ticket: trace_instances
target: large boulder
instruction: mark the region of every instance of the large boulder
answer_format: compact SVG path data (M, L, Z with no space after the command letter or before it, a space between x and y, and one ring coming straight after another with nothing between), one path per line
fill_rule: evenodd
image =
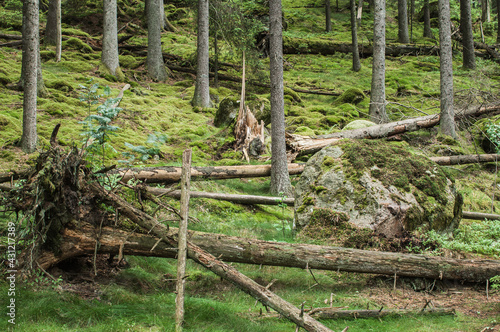
M388 142L381 140L342 140L338 144L324 148L313 156L307 163L300 179L296 186L295 209L295 221L298 229L307 226L315 208L325 208L347 214L351 223L362 228L369 228L391 238L400 235L405 231L411 231L421 227L442 232L450 232L458 226L463 202L461 195L455 192L453 182L438 165L430 161L427 157L410 152L409 147L406 143Z

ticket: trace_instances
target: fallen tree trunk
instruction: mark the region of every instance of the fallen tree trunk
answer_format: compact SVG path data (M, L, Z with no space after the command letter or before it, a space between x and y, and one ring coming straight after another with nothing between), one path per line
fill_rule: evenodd
M344 138L355 139L373 139L382 138L405 133L433 127L439 124L440 118L440 114L435 114L426 116L388 123L358 129L342 131L327 135L318 136L314 138L306 136L287 134L287 144L291 149L291 154L303 155L313 153ZM460 118L466 116L479 116L486 113L500 111L500 104L495 104L491 105L476 108L470 108L456 114L454 118Z
M190 191L190 198L208 198L212 199L229 201L234 203L241 204L249 204L278 205L282 203L292 206L294 205L294 198L269 197L269 196L244 195L234 194L227 194L204 192ZM157 196L163 196L163 195L179 199L181 196L181 192L178 190L171 190L163 188L147 187L146 190L150 193Z
M485 213L473 212L469 212L465 211L462 213L462 217L463 219L482 220L488 219L491 220L500 220L500 215L494 214Z
M241 263L337 271L378 274L407 277L421 277L435 279L451 279L478 282L483 282L500 273L500 261L492 259L458 259L410 254L372 251L307 244L295 244L257 240L201 232L189 231L189 241L224 261ZM103 227L99 239L99 253L162 257L175 258L177 253L176 244L170 245L158 241L155 237L138 233L132 233L110 227ZM45 269L71 257L94 253L96 242L96 234L95 227L83 222L78 229L68 228L63 230L59 257L51 252L44 252L37 262ZM175 239L179 230L171 227L166 235Z
M332 331L306 314L303 314L300 309L276 295L268 289L242 274L233 267L221 261L211 254L189 241L187 244L187 256L197 262L217 275L231 282L237 287L260 301L264 305L270 307L278 312L291 321L308 331ZM101 200L120 210L120 213L128 218L145 230L150 232L156 235L171 246L177 246L177 239L173 237L168 227L160 223L155 219L142 211L135 208L118 196L111 192L106 191L103 187L95 183L89 184L89 189Z
M203 167L192 167L191 172L191 177L193 180L208 179L226 179L239 178L262 177L270 176L271 170L271 165L246 165L242 166L225 166ZM122 177L121 181L126 182L131 179L135 179L151 183L174 183L179 181L181 176L181 167L168 167L149 168L121 169L112 171L112 173L118 173ZM300 174L303 170L304 165L298 164L289 164L288 167L290 175Z
M473 155L461 155L453 156L433 157L428 158L440 165L455 165L475 163L488 162L495 162L500 160L500 155L496 154L477 154Z
M325 308L316 308L308 312L308 314L317 319L330 319L361 318L377 318L387 316L419 315L455 315L455 310L448 308L433 308L422 310L392 309L366 310L341 310L334 308L327 307Z

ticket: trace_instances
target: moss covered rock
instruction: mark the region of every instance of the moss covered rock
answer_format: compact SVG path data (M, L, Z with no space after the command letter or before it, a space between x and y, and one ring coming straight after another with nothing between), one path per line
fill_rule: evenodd
M296 224L299 229L309 225L315 208L324 208L345 213L349 216L351 223L358 227L367 228L381 233L388 237L400 236L404 231L410 231L423 227L441 232L450 232L458 226L462 202L460 193L456 195L452 180L434 163L424 156L412 153L406 143L387 142L380 140L342 140L339 144L325 148L310 158L299 181L296 186L295 211Z
M233 123L238 115L239 105L239 101L234 99L228 98L224 98L220 103L215 115L214 121L214 125L217 127L227 126Z
M366 97L362 90L357 88L351 88L347 90L340 96L335 100L334 105L339 105L347 103L350 104L357 104L364 100Z

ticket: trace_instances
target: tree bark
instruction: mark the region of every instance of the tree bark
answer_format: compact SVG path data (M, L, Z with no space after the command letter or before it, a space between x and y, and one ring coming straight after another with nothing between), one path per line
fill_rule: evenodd
M482 13L481 18L482 22L489 22L491 21L490 8L489 0L481 0L481 5Z
M190 183L191 157L192 152L191 150L185 150L183 154L183 160L181 184L181 210L180 208L181 219L179 226L177 265L176 298L176 332L182 331L182 327L184 320L184 300L185 280L185 276L187 253L187 238L189 207L190 194L189 196Z
M158 0L146 0L147 4L148 38L148 49L146 62L147 66L148 74L154 81L165 81L168 77L163 60L161 46L161 29L160 14L158 9L160 5Z
M469 0L460 0L460 30L462 34L463 38L462 44L463 46L463 68L468 69L474 70L476 67L475 59L473 35L472 26L471 9L471 5Z
M327 307L323 308L315 308L307 313L317 319L338 319L355 318L353 319L362 318L376 318L388 316L419 315L455 315L455 310L446 308L432 308L423 310L389 309L367 310L340 310L336 308Z
M500 0L497 0L497 40L496 38L497 43L500 43Z
M385 0L374 0L374 32L373 51L372 74L369 112L371 121L379 124L388 122L388 117L386 111L385 82Z
M433 127L440 124L441 114L435 114L426 116L378 125L365 128L343 131L327 135L318 136L314 138L304 136L288 134L287 139L287 144L290 148L292 154L303 155L313 153L329 145L333 144L342 138L359 139L374 139L392 136L406 132L416 131L421 129ZM491 105L467 109L462 112L454 115L458 118L468 116L480 116L484 114L500 111L500 104L493 104Z
M433 36L430 24L430 13L429 0L424 0L424 22L423 37L430 38L434 38L434 36Z
M117 0L103 0L103 31L102 54L101 60L103 64L110 73L111 75L116 76L120 72L119 63L118 44L117 21Z
M23 57L22 61L24 65L24 72L22 76L24 77L23 116L23 129L21 141L21 146L24 152L28 153L32 153L36 150L37 140L37 84L39 53L39 37L38 33L39 25L39 19L38 0L25 0L23 6Z
M216 193L204 192L190 191L190 198L208 198L212 199L229 201L234 203L241 204L252 205L256 204L271 205L278 205L282 203L292 206L294 205L294 199L292 198L271 197L267 196L246 195L232 194ZM147 191L152 194L158 196L166 196L176 198L180 198L182 193L178 190L171 190L163 188L147 187Z
M455 139L457 138L455 127L453 103L453 77L452 54L451 32L450 19L450 5L449 0L438 0L439 12L439 25L440 47L440 90L441 94L440 117L440 125L439 129L442 134L449 136Z
M248 178L255 177L262 177L271 176L272 165L246 165L244 166L226 166L204 167L193 167L191 171L191 176L193 180L214 179ZM150 183L174 183L179 181L181 176L181 168L166 166L168 167L145 168L134 168L112 171L109 173L119 173L122 177L121 181L126 182L131 179L135 179ZM299 164L288 164L287 166L289 175L293 175L301 173L304 166Z
M495 214L483 213L475 212L463 211L462 213L462 217L463 219L482 220L488 219L491 220L500 220L500 215Z
M325 28L326 32L330 32L332 31L331 18L331 1L329 0L325 0L325 15L326 23Z
M49 2L47 16L47 20L44 39L44 43L56 46L56 62L60 62L61 58L62 32L61 29L61 0L50 0Z
M271 94L270 98L271 106L271 138L272 142L271 193L278 195L281 192L288 194L291 192L291 185L289 175L287 169L287 161L285 135L284 98L283 75L283 58L282 35L282 11L281 0L269 0L270 16L270 70Z
M460 155L454 156L434 157L430 157L430 159L440 165L455 165L475 163L488 162L495 162L500 161L500 154L476 154L474 155Z
M353 61L353 71L356 72L360 71L361 67L357 35L357 31L356 8L356 0L350 0L351 22L352 47Z
M300 309L282 299L265 287L258 284L249 278L239 272L233 267L219 260L211 254L191 242L187 242L187 251L188 257L215 273L217 275L233 283L235 286L262 302L263 305L271 307L288 319L308 331L332 331L306 314L302 314ZM133 207L125 201L113 193L107 191L96 183L92 183L88 187L99 199L111 205L120 210L120 213L134 222L146 231L153 233L164 241L172 246L177 246L177 240L169 233L169 228L143 212ZM215 245L218 245L218 241L213 241Z
M398 0L398 39L399 43L409 43L410 41L409 37L408 20L408 12L407 8L408 8L407 0Z
M188 237L190 242L224 261L241 263L335 271L378 274L403 277L419 277L439 279L464 280L474 282L482 282L500 273L500 261L492 259L457 259L442 257L374 251L306 244L265 241L202 232L190 231ZM147 234L133 233L110 227L102 227L99 239L99 254L116 254L158 257L175 258L177 253L176 244L158 242L158 238ZM66 228L61 232L62 238L60 254L56 255L50 251L45 251L37 261L45 269L69 258L94 253L96 240L95 226L82 222L78 229ZM170 227L166 234L173 239L177 237L178 229ZM165 226L159 224L160 229L165 230ZM125 215L121 209L120 215ZM148 227L147 232L154 227Z
M205 108L211 107L211 104L209 92L209 0L198 0L198 23L197 46L197 69L195 89L194 96L192 102L193 106Z

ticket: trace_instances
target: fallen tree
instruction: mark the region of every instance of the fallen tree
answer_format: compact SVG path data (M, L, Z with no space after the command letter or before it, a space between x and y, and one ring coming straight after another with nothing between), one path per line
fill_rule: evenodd
M275 205L279 205L283 203L289 205L293 206L294 202L293 198L272 197L268 196L247 195L233 194L214 193L206 192L190 191L190 198L208 198L212 199L229 201L234 203L241 204L252 204ZM181 192L178 190L171 190L163 188L147 187L146 190L150 193L157 196L163 196L163 195L179 199L181 196Z
M270 176L271 172L271 165L245 165L241 166L224 166L202 167L191 167L191 176L193 180L208 179L226 179L239 178L262 177ZM145 168L135 168L114 170L110 173L118 174L122 177L121 181L126 182L132 179L136 179L142 181L150 183L174 183L179 181L181 176L181 167L167 167ZM300 174L304 166L300 164L289 164L288 167L290 175Z
M189 231L188 239L193 244L226 262L232 262L262 265L280 266L323 270L378 274L406 277L421 277L435 279L447 279L482 282L500 273L500 261L492 259L458 259L412 254L373 251L305 244L266 241L193 231ZM86 254L94 254L97 239L100 254L149 256L175 258L177 253L176 247L170 243L159 242L158 238L145 234L124 231L111 227L102 227L100 235L96 240L96 227L87 223L83 223L77 228L67 227L62 231L60 255L47 251L40 256L38 262L45 269L69 258ZM177 237L177 228L171 228L164 234L173 240ZM155 226L165 230L166 226L159 224Z
M388 316L418 315L455 315L455 310L447 308L433 308L416 310L400 309L389 309L367 310L340 310L336 308L327 307L325 308L315 308L307 313L317 319L326 319L367 318L376 318Z
M301 155L310 154L315 152L344 138L355 139L374 139L383 138L427 128L433 127L439 124L440 118L440 114L435 114L394 122L377 125L369 127L343 131L338 132L327 135L323 135L315 137L303 136L291 134L287 134L287 145L290 149L290 153L296 156ZM455 117L459 119L466 116L479 116L487 113L500 111L500 103L474 108L470 108L456 114Z

